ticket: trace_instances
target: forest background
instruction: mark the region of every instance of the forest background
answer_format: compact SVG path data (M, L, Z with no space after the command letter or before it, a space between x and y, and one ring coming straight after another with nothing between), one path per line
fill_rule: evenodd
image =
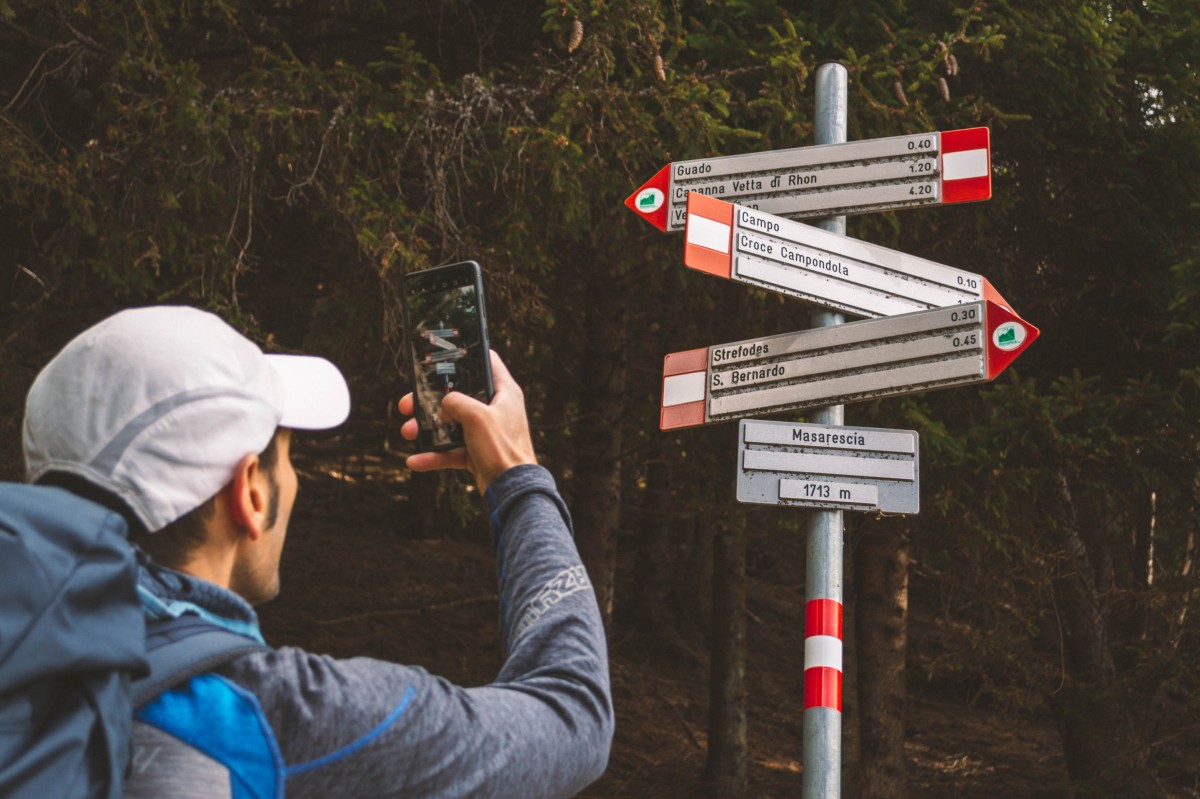
M809 309L796 301L684 270L680 237L658 233L625 209L622 200L668 161L812 145L815 66L833 58L849 68L851 140L984 125L991 128L994 196L989 203L850 217L848 235L985 275L1043 335L996 383L847 406L847 424L917 429L921 444L921 514L902 518L846 513L845 795L1200 796L1200 651L1197 626L1200 405L1200 7L1192 0L877 0L793 2L234 0L0 0L0 478L21 479L19 423L25 391L39 368L73 335L116 309L150 303L190 303L218 312L269 349L313 351L337 361L351 381L355 412L345 428L300 446L312 536L299 516L285 565L285 596L263 613L276 642L441 664L450 678L486 681L496 665L488 566L478 502L460 476L411 477L389 408L407 383L397 286L405 272L472 257L485 266L494 344L525 387L540 454L570 501L580 545L609 623L619 724L610 773L588 796L799 795L805 512L734 502L734 424L662 433L657 420L664 353L809 327ZM951 732L982 711L1000 728L1052 729L1048 753L1009 770L1039 775L1040 787L988 785L986 769L946 769L938 795L919 779L916 708L944 707ZM985 762L990 741L962 738L959 764ZM409 620L434 632L395 641ZM1048 761L1062 777L1041 781Z

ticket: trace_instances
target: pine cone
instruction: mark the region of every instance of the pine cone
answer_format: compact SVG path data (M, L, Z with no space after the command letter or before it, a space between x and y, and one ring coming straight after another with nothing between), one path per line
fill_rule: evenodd
M584 31L583 24L577 17L572 22L570 38L568 44L568 52L572 53L578 48L582 41Z

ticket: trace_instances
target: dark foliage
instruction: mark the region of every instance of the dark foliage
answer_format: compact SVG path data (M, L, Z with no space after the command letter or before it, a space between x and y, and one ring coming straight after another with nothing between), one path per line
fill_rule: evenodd
M0 477L19 480L21 402L36 371L74 333L118 308L147 303L189 303L218 311L269 348L318 351L345 367L356 399L353 420L335 442L349 456L386 446L386 408L404 386L397 278L414 269L471 257L485 266L495 343L526 387L541 454L615 560L663 584L614 594L615 637L644 635L669 658L693 659L708 608L697 594L715 533L744 511L729 500L728 426L663 435L656 427L661 357L668 352L808 326L808 308L682 269L679 242L637 221L621 201L669 160L811 144L812 73L820 59L839 58L851 71L851 139L982 125L992 128L995 198L988 204L851 218L849 234L986 275L1044 335L995 385L849 407L847 423L918 429L922 448L922 514L903 522L918 577L912 603L941 624L910 676L912 691L972 705L1054 715L1063 727L1069 768L1080 793L1134 795L1196 780L1197 642L1200 360L1200 8L1184 0L951 3L946 1L656 3L650 0L444 3L331 0L0 0ZM472 519L476 505L453 478L395 487ZM803 526L794 512L755 513L757 524L793 538ZM1123 729L1117 758L1086 735L1117 718ZM770 547L747 558L751 575L782 568ZM587 504L601 482L609 508ZM885 531L896 519L855 522Z

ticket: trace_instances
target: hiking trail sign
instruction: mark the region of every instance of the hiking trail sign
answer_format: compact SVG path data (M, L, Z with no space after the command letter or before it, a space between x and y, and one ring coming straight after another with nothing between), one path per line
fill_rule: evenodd
M915 514L919 511L919 456L917 431L753 420L742 419L739 424L739 469L737 479L737 499L741 502L818 508Z
M976 302L753 339L669 354L665 358L660 428L664 430L729 420L759 413L828 406L992 380L1038 337L1039 331L1007 307L988 299Z
M793 218L854 214L903 208L991 199L990 133L987 127L980 127L668 163L624 202L631 210L663 232L682 230L686 222L688 192L696 192L772 214Z
M721 277L770 289L834 310L863 317L882 317L988 299L1005 306L1009 305L983 276L776 216L695 193L688 194L684 262L688 267Z

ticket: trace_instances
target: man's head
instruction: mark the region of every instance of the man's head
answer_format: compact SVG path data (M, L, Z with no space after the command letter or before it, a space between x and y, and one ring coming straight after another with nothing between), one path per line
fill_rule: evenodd
M39 374L28 394L23 436L28 481L33 482L53 473L72 475L120 497L151 535L219 497L225 487L241 480L251 502L261 498L250 489L263 485L262 500L270 499L270 479L279 482L281 467L295 480L287 450L290 429L325 429L339 425L349 413L349 393L343 376L328 360L306 356L268 355L213 314L186 307L166 306L123 311L97 324L70 342ZM273 440L279 447L281 437L283 452L271 469L260 468ZM272 528L265 515L247 520L264 529Z
M234 520L239 521L238 534L227 544L245 544L243 557L234 559L228 586L252 604L259 604L277 596L279 588L278 565L298 487L297 479L290 457L291 430L279 428L264 450L254 457L247 453L235 468L234 477L215 496L152 534L134 525L129 538L159 564L179 570L189 570L206 551L213 549L215 528Z

